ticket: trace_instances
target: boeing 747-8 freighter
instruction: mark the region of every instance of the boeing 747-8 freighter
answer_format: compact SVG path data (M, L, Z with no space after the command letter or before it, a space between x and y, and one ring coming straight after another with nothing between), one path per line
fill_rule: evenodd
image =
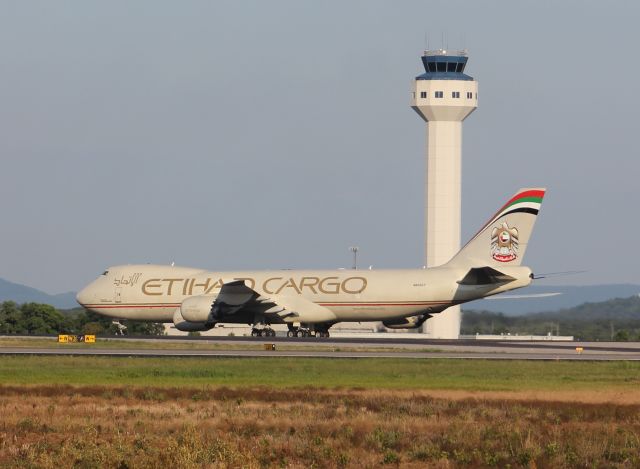
M78 293L77 300L84 307L97 313L114 318L173 323L180 331L205 331L220 323L239 323L253 325L253 335L276 335L270 325L287 324L290 336L309 336L328 337L330 327L339 322L381 321L388 328L415 328L421 326L425 320L449 307L529 285L533 277L531 269L521 265L546 189L521 189L506 203L450 261L443 265L427 269L397 270L335 270L214 272L195 268L158 265L131 265L110 267L101 276Z

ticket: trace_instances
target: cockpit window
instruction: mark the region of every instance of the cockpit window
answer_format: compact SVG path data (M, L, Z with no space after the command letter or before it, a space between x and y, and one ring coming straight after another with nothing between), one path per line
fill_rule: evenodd
M107 270L103 272L102 275L102 276L106 276L107 275L109 271Z

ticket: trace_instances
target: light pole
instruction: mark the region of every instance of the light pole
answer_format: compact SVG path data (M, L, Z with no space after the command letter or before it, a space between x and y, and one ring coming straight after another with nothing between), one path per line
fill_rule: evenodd
M357 270L357 253L359 249L359 247L357 246L353 246L349 247L349 249L353 254L353 270Z

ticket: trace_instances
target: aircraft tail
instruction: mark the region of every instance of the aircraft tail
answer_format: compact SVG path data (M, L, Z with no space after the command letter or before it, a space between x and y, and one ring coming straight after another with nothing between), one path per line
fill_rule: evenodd
M446 265L452 267L490 267L497 268L507 266L517 266L521 264L546 190L542 188L529 188L519 190L478 232Z

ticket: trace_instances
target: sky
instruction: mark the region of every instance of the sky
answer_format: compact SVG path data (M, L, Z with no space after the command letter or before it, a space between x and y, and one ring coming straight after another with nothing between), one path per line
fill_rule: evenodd
M134 263L172 263L215 270L350 267L349 246L359 245L359 265L377 268L412 268L424 265L425 124L409 106L413 78L422 72L420 57L425 48L468 48L470 58L465 71L479 82L479 107L463 124L462 239L469 238L518 188L545 186L548 190L524 263L540 273L583 269L587 272L557 281L564 284L639 283L637 246L640 161L637 148L640 66L637 59L639 3L635 2L553 1L271 1L0 1L0 232L0 277L54 293L78 290L111 265Z

